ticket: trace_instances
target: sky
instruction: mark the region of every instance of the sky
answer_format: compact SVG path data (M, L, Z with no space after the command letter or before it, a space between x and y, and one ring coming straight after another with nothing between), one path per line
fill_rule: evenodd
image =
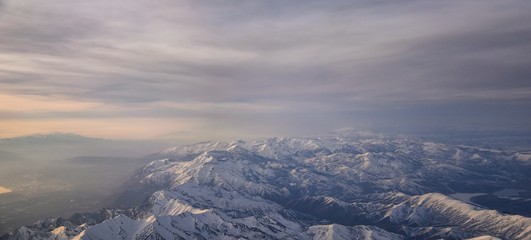
M241 139L265 136L312 135L344 127L382 131L414 132L431 131L490 130L531 131L531 0L442 1L284 1L220 0L216 1L144 0L0 0L0 138L47 132L70 132L96 137L131 139L164 138L205 139Z

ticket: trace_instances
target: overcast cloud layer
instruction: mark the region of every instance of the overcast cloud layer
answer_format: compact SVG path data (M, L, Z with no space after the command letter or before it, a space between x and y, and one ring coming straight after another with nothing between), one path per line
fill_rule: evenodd
M416 131L441 131L449 129L531 130L531 1L243 1L209 1L51 0L0 0L0 137L50 131L68 131L94 136L128 138L145 138L157 136L205 139L216 138L240 138L271 135L312 134L346 126L379 130Z

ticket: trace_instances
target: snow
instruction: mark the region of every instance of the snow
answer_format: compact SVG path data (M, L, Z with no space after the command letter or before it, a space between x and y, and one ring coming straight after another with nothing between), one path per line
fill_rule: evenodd
M66 233L66 228L67 227L62 226L58 227L52 231L52 237L50 237L50 239L57 240L68 240L69 238Z
M240 141L228 143L209 142L172 149L165 152L181 156L198 155L193 160L181 162L155 162L145 170L155 171L145 175L145 181L162 182L171 187L171 192L155 193L165 195L162 202L154 205L152 214L160 216L173 216L187 213L198 214L210 212L214 209L233 211L237 209L259 209L267 212L281 207L272 205L259 197L258 204L250 204L246 195L234 194L242 191L253 196L260 196L264 193L289 195L291 188L311 188L315 186L340 186L348 192L353 193L361 192L355 185L342 185L341 181L358 182L371 181L384 188L415 193L425 193L430 190L416 180L417 176L407 173L420 167L423 173L432 172L446 176L454 174L467 175L468 171L447 161L420 158L424 155L434 156L438 159L448 159L463 160L476 158L489 161L486 157L480 156L475 148L458 148L430 142L421 142L411 139L401 139L387 140L381 136L353 141L346 133L339 136L312 138L275 138L258 140L247 142ZM412 197L406 201L391 207L385 216L394 222L420 225L437 223L442 220L432 215L437 214L452 216L444 221L454 221L458 224L464 224L469 219L480 219L485 222L500 221L501 230L492 228L493 231L512 231L509 222L518 222L525 228L529 226L529 219L508 218L493 211L487 211L462 202L476 195L461 193L453 195L457 200L438 193L430 193ZM340 239L347 230L342 226L331 225L326 228L309 228L321 230L311 233L323 239L335 238ZM268 184L279 171L287 173L289 177L284 186L290 186L279 188ZM351 204L331 196L323 196L323 204L347 207ZM332 174L337 179L331 182L321 175L316 175L315 170L323 174ZM193 192L196 197L190 197L182 192ZM208 189L200 186L210 186L218 190ZM322 194L326 194L326 190L321 188ZM488 150L497 155L497 151Z
M148 222L140 220L134 220L124 215L120 215L115 218L107 220L102 223L93 226L84 231L83 235L83 239L124 239L122 240L131 239L135 239L135 236L139 234L141 230L145 228L148 224Z
M518 160L526 162L531 162L531 153L516 153L515 155Z
M476 169L459 165L475 158L480 158L482 163L491 163L498 159L512 159L513 155L500 152L481 149L481 157L476 148L458 147L406 138L392 138L382 135L355 132L347 129L330 136L307 138L292 138L282 137L250 141L216 142L206 142L168 149L153 155L159 157L138 172L139 184L153 187L153 193L146 202L134 210L135 216L120 215L92 226L78 226L73 233L62 227L44 230L26 228L19 230L21 239L30 239L43 231L51 236L61 237L66 236L76 239L147 239L154 238L177 239L181 238L230 239L403 239L418 233L433 233L438 237L454 234L459 239L461 229L472 234L466 237L483 235L500 236L510 239L525 239L531 237L531 219L513 215L505 215L463 202L478 193L456 193L450 197L439 193L434 193L435 189L449 190L446 181L467 179L471 176L478 177ZM333 222L334 217L342 215L373 224L386 223L390 229L407 229L405 237L374 226L357 225L348 226ZM317 218L318 214L323 214L324 218Z
M170 156L178 158L181 157L185 157L189 155L200 154L206 151L222 150L227 149L230 145L226 143L214 141L211 141L207 142L203 142L195 144L178 147L171 148L161 151L160 154L163 155Z
M376 227L359 225L357 226L345 226L338 224L331 224L329 225L319 225L313 226L309 228L309 233L313 235L312 239L317 240L349 240L354 239L379 240L383 240L404 239L402 236L388 232L382 229Z
M500 238L489 236L478 236L480 237L476 237L467 239L468 240L501 240Z
M518 239L525 239L531 237L531 219L516 215L504 215L492 210L485 210L463 202L448 197L439 193L432 193L419 196L415 196L404 203L392 208L387 214L391 221L401 223L408 222L420 225L442 224L459 225L462 227L466 227L472 231L488 231L500 234L510 234ZM483 224L478 225L479 221Z

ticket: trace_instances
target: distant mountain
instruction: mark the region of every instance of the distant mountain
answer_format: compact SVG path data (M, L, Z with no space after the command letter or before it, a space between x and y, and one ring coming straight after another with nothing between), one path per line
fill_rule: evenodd
M114 164L124 162L124 163L128 163L132 162L139 161L138 159L125 158L119 157L111 157L91 156L78 156L76 157L67 159L66 161L71 163L92 164L107 164L112 163Z
M461 192L482 192L490 194L501 189L516 188L523 192L521 198L530 193L531 163L514 152L465 146L456 146L387 135L353 132L349 130L337 132L329 136L310 138L274 138L251 141L219 142L206 142L168 149L150 156L158 158L139 170L129 183L130 191L124 191L118 199L144 199L135 206L125 209L110 209L95 213L76 215L68 221L63 219L47 219L17 230L5 238L10 239L441 239L495 239L531 239L531 219L520 215L503 213L453 198L449 194Z
M60 159L71 158L79 156L98 156L121 157L136 158L161 149L168 146L167 142L148 140L122 140L88 137L71 133L52 133L48 134L38 134L9 138L4 138L0 139L0 150L11 152L29 158L37 159L41 161L45 159L51 159L55 160Z
M49 133L47 134L36 134L17 137L0 139L0 143L49 143L54 142L52 143L61 142L76 142L99 141L103 141L106 139L87 137L72 133Z

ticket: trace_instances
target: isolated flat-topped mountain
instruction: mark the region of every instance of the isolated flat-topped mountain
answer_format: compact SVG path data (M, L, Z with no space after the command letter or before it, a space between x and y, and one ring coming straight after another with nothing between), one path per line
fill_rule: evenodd
M218 142L206 142L168 149L152 155L155 159L143 168L128 182L126 190L117 196L116 205L123 209L109 209L96 213L78 214L68 220L48 219L19 229L5 238L10 239L439 239L496 238L509 239L531 239L531 220L522 212L491 208L455 198L450 194L478 192L488 195L507 188L519 189L524 208L528 203L531 165L516 152L444 144L422 141L417 139L347 131L340 131L328 136L305 138L290 138L282 137L250 141Z

